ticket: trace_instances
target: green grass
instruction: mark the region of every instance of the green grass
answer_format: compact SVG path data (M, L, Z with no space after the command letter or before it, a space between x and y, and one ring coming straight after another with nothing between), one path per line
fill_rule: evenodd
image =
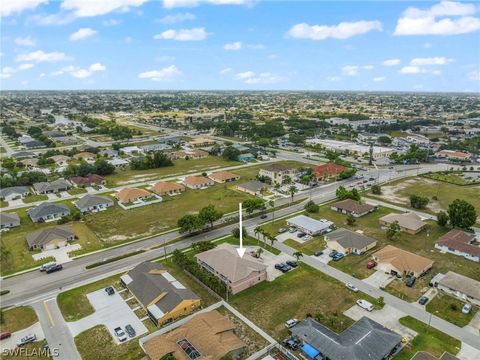
M74 338L76 346L83 360L108 360L112 359L137 360L146 357L138 342L134 340L118 345L116 345L107 329L104 325L98 325L81 333Z
M399 138L407 137L409 134L405 132L401 131L392 131L388 134L392 137L401 137Z
M31 203L35 202L48 200L48 196L46 195L41 195L31 194L33 195L29 195L23 198L23 202L26 203Z
M3 200L0 200L0 206L1 208L6 207L8 206L8 202Z
M252 236L247 236L243 238L243 245L248 246L259 246L272 253L276 255L280 254L282 252L281 251L271 246L271 242L266 239L266 243L265 244L262 237L260 234L259 239L251 237ZM225 242L234 245L239 245L239 239L236 238L232 236L220 242Z
M455 185L465 185L465 180L456 174L454 173L434 173L430 174L427 174L423 176L434 180L442 181L454 184Z
M473 306L469 314L462 314L462 308L465 303L449 295L439 292L426 306L426 310L431 313L460 327L466 326L472 319L478 310L478 306Z
M25 306L20 306L4 310L0 310L2 311L0 323L0 331L7 331L12 333L20 330L25 329L34 324L38 321L37 316L33 308Z
M51 358L44 353L45 349L43 347L45 341L39 341L22 346L23 352L19 352L14 356L15 352L11 355L6 355L3 351L1 359L16 360L50 360ZM34 354L34 351L36 355L29 356L25 356L26 353L30 354ZM19 351L16 349L12 351Z
M353 276L359 279L364 279L368 277L373 274L375 270L367 268L367 263L370 258L372 254L378 250L377 248L373 248L364 254L360 256L350 254L346 256L338 261L330 261L329 265Z
M91 305L86 295L91 292L104 288L113 284L117 289L121 287L120 280L120 275L114 275L114 276L107 278L76 288L58 294L57 298L57 302L62 314L66 321L76 321L93 313L94 309Z
M0 146L0 153L6 153L6 149L4 147Z
M293 248L301 252L306 255L312 255L317 251L323 250L325 247L325 242L322 237L315 237L310 240L306 241L302 243L296 241L292 239L287 239L284 243L284 244Z
M425 324L414 318L408 316L399 319L401 324L417 332L419 334L409 343L408 343L400 353L393 358L396 360L409 360L419 351L426 351L438 358L446 351L453 355L457 354L461 346L461 342L458 340Z
M438 272L432 272L428 275L417 279L413 287L407 287L404 279L395 279L390 283L386 286L385 291L399 298L408 302L414 302L418 300L423 294L423 289L428 288L430 279L432 275L436 274Z
M74 187L67 191L70 195L77 195L87 193L87 190L83 188L75 187Z

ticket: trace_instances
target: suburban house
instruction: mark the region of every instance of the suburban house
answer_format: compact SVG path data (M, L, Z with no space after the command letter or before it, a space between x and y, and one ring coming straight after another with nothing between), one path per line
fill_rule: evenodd
M436 248L443 252L447 252L456 255L464 257L464 258L478 262L480 262L480 246L474 245L473 243L476 239L476 234L472 233L468 233L463 231L459 229L453 229L438 239L435 244L435 248Z
M145 153L149 153L153 152L164 151L171 149L171 146L164 144L158 143L154 143L156 144L148 144L140 146L141 150Z
M237 161L244 162L249 162L255 159L255 155L254 155L251 153L242 153L237 156Z
M30 170L36 168L38 164L38 159L36 158L31 158L29 159L24 159L20 161L21 163L25 165L26 168Z
M362 254L371 249L377 245L377 241L360 233L351 231L343 228L340 228L324 235L324 238L326 242L328 247L344 254L352 253L356 255Z
M99 150L99 155L109 158L114 158L118 157L119 154L117 150L106 148L108 149L104 149L100 151Z
M171 196L180 194L181 192L185 191L185 186L181 184L177 183L165 182L161 181L156 183L153 186L153 191L157 194L162 196L165 195L169 195Z
M28 195L30 191L28 187L26 186L15 186L13 187L9 187L0 189L0 200L9 201L11 201L21 199Z
M201 301L199 297L172 276L161 264L152 262L142 262L120 278L122 282L146 311L149 317L155 325L160 326L191 313L200 307Z
M58 226L44 229L32 232L26 235L26 239L30 250L34 250L38 249L45 250L50 250L66 246L68 245L68 242L75 240L77 237L70 225L65 225L63 226Z
M391 213L380 218L379 217L379 222L382 228L387 229L393 222L397 221L399 225L401 230L410 234L416 234L423 230L427 227L427 223L421 220L419 216L414 213L407 213L401 214Z
M83 214L90 212L96 212L105 210L109 207L114 206L114 201L108 197L89 194L87 194L73 204L80 210L80 212Z
M74 176L69 179L72 183L78 187L83 187L97 185L102 185L106 182L102 176L95 174L90 174L84 177L80 176Z
M331 209L338 212L348 215L351 215L358 218L372 212L376 211L379 207L367 204L363 204L359 202L352 199L346 199L335 203L331 205Z
M149 338L143 343L143 347L147 355L150 359L162 359L169 355L178 360L190 360L199 358L206 359L236 359L244 352L245 345L235 333L235 327L232 322L215 309L211 311L197 314L185 323L168 332Z
M176 151L170 153L169 156L172 160L181 159L198 159L208 157L208 152L202 150L196 149L186 151L182 150Z
M290 329L293 335L297 335L303 341L303 345L299 349L311 359L322 360L380 360L389 359L401 345L402 337L388 329L382 325L366 317L363 317L340 334L338 334L316 321L310 316Z
M452 160L468 161L471 157L471 154L464 152L449 150L441 150L436 153L435 152L435 157L440 158Z
M398 276L413 275L417 277L421 276L427 272L433 266L433 261L427 258L421 256L387 244L384 248L373 254L372 258L377 264L376 269Z
M67 166L71 159L69 156L61 155L55 155L51 157L51 158L57 166Z
M225 171L218 171L220 172L215 172L210 174L208 177L218 183L223 183L232 182L240 179L240 175L233 173Z
M192 147L205 147L212 146L216 144L216 141L212 139L206 138L194 138L194 139L188 142L188 145Z
M57 193L59 192L66 191L72 187L71 183L64 179L59 179L49 182L43 182L35 183L33 184L33 188L36 194L40 194Z
M318 235L327 232L331 229L334 224L330 221L320 221L309 217L304 215L299 215L289 219L286 222L288 226L297 228L298 230L306 233L310 235Z
M134 201L146 199L152 196L153 195L149 192L143 189L139 188L134 188L126 187L115 194L115 197L120 201L124 203L134 202Z
M480 281L476 280L454 272L450 271L445 274L439 274L434 277L438 280L433 285L444 292L454 296L458 298L463 301L467 301L473 304L480 305Z
M231 293L236 294L261 282L267 279L267 266L257 259L246 253L243 257L239 257L235 247L229 244L222 244L213 249L195 255L198 264L203 268L208 271L227 284Z
M286 179L288 178L292 179L296 174L296 170L282 165L277 164L273 164L266 167L260 169L259 176L269 178L273 184L283 184Z
M326 164L320 165L314 168L314 173L317 181L326 181L332 179L336 179L339 174L343 171L347 169L347 167L340 165L339 165L332 163L328 163Z
M81 152L74 155L73 156L74 159L79 160L83 160L87 162L91 162L95 161L96 156L94 153L88 152Z
M143 152L142 149L137 146L127 146L122 148L121 147L121 151L126 154L130 155L130 156L134 154L139 154Z
M257 180L252 180L254 181L251 181L236 185L236 189L252 195L255 196L260 196L262 192L262 191L266 190L269 186L268 184L261 182Z
M206 177L202 176L188 176L183 180L183 184L187 187L193 189L203 189L214 185L214 181Z
M122 168L126 167L129 163L129 161L121 158L115 158L108 160L108 163L112 165L117 168Z
M6 230L11 228L20 226L20 220L19 216L15 213L7 213L2 211L1 213L0 211L0 230Z
M70 209L66 205L46 202L44 202L37 206L38 207L28 209L27 212L32 221L37 223L40 222L47 222L60 219L62 217L71 215Z

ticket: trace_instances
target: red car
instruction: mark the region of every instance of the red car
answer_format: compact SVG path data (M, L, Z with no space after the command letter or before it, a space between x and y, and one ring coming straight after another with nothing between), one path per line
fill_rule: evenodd
M6 339L11 337L11 333L9 332L1 332L0 335L0 340Z
M376 262L372 260L369 260L367 263L367 268L370 269L374 268L376 266Z

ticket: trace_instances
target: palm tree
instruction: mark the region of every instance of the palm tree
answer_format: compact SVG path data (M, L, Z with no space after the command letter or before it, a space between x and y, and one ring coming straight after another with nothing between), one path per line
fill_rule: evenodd
M255 226L254 233L257 238L257 243L259 243L259 234L263 234L264 232L264 230L259 226L257 226L256 228Z
M264 251L262 247L259 247L256 252L257 258L261 258L261 255Z
M277 241L276 237L272 236L269 235L268 238L271 244L271 248L273 248L273 245L275 241Z
M300 257L303 257L303 253L301 251L297 251L293 253L293 255L297 260L298 263Z
M273 209L272 214L272 222L274 222L275 218L275 203L273 199L269 201L268 200L268 205Z
M289 192L291 196L291 203L293 203L293 197L296 192L298 192L298 189L293 185L289 187Z
M261 233L263 237L264 246L265 244L266 246L266 238L270 239L271 235L267 232L263 231Z

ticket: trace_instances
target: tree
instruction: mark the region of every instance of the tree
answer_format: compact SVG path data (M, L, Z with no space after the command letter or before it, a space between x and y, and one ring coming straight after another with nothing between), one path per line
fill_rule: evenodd
M190 214L187 214L180 218L177 223L178 227L180 227L180 233L184 233L186 232L190 233L195 230L197 230L201 228L202 224L198 216Z
M301 251L297 251L292 254L297 260L298 262L299 260L300 259L298 258L303 257L303 253Z
M381 186L377 184L376 184L371 187L371 189L372 193L376 195L381 195L382 193Z
M256 210L264 208L264 203L263 199L256 197L247 199L243 202L243 206L247 213L250 214L254 212Z
M369 153L369 165L372 165L373 163L373 143L370 144Z
M310 213L318 213L319 209L319 205L316 204L311 200L307 202L304 207L305 210Z
M419 209L424 209L429 202L429 201L428 197L424 197L416 195L417 194L412 194L410 197L410 203L412 208Z
M387 144L391 144L392 142L392 141L391 137L390 137L386 135L383 135L378 137L378 141L379 143L384 145Z
M271 235L268 235L268 239L270 242L272 249L273 247L273 245L275 241L277 241L276 237Z
M115 166L111 164L106 160L102 158L101 159L97 159L95 162L95 169L96 167L95 173L103 176L113 174L115 171Z
M464 229L468 229L474 225L476 221L477 215L476 211L473 205L464 200L456 199L448 206L448 216L450 220L450 224L454 227L458 227Z
M338 179L346 179L351 177L355 175L356 171L356 169L351 168L347 168L349 169L346 169L341 172L340 173L338 177L340 178Z
M348 214L346 220L347 220L347 224L351 226L355 225L356 219L352 214Z
M439 211L436 216L437 218L437 222L439 226L445 227L447 224L449 220L449 217L447 213L443 211Z
M395 222L391 223L386 232L386 235L389 240L396 240L401 230L400 226L398 221L393 221Z
M257 258L261 258L261 255L264 251L262 247L259 247L256 252L256 254Z
M259 226L258 226L254 228L254 233L257 238L258 243L259 241L259 234L263 234L264 230Z
M214 205L209 205L207 206L202 208L200 211L198 216L202 224L206 224L208 223L212 227L214 222L220 219L223 215L220 211L216 210Z
M232 230L231 232L234 237L238 239L240 238L240 229L241 228L237 227L233 229ZM242 228L242 234L244 238L247 236L247 231L245 227L243 225Z
M297 190L296 186L292 185L293 186L290 186L288 191L289 191L291 198L291 202L293 202L293 198L295 193L298 192L298 188Z
M222 154L222 157L226 160L237 160L237 159L241 152L237 149L232 146L227 146L224 150Z
M362 198L361 197L360 194L356 188L354 188L350 191L345 188L346 187L341 186L339 187L338 187L336 191L336 195L340 200L351 199L358 201Z

